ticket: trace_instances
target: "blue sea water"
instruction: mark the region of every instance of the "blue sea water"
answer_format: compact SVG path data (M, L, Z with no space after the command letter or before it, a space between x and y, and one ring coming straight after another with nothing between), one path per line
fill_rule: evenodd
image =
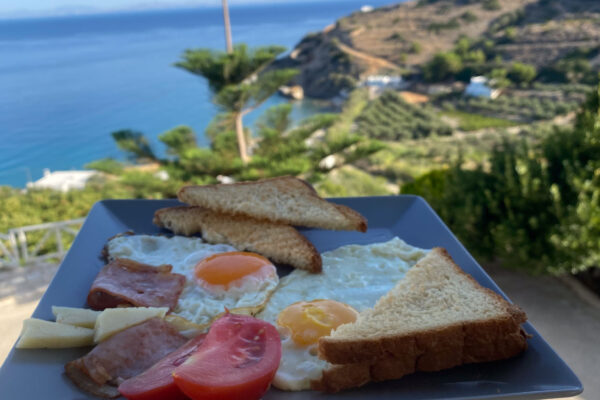
M121 129L134 129L146 134L160 154L161 145L157 139L158 134L179 125L189 125L196 131L200 144L207 144L202 132L217 111L211 101L206 83L203 79L173 66L184 49L205 47L223 50L224 42L221 8L201 8L114 14L10 20L0 20L0 185L24 186L28 179L38 179L45 167L52 170L81 169L87 162L106 157L123 158L110 136L111 132ZM230 11L234 43L245 42L252 46L278 44L291 49L306 33L320 30L340 17L358 9L365 4L364 0L294 3L232 7ZM296 118L315 111L314 103L305 102L294 105ZM252 123L267 106L285 101L275 96L260 109L246 117L245 123ZM367 3L375 6L388 4L391 0L376 0Z

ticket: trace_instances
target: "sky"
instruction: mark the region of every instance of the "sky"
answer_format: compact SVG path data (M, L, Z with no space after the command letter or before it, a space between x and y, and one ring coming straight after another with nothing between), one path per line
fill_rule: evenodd
M100 0L0 0L0 18L20 18L50 16L58 16L126 11L157 9L208 6L217 6L221 4L221 0ZM291 0L229 0L229 5L233 7L240 5L256 3L267 3L288 2ZM296 0L299 1L317 1L315 0Z

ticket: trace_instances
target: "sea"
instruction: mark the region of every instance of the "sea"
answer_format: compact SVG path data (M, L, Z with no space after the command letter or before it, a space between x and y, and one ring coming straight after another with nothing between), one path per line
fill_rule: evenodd
M211 102L210 92L204 79L174 66L185 49L202 48L225 49L222 13L221 8L193 8L55 17L0 20L0 185L23 187L28 181L40 179L44 169L57 170L81 169L91 161L107 157L124 159L109 133L123 129L132 129L146 134L158 154L164 154L164 147L156 138L162 133L181 124L194 128L200 145L208 144L203 132L218 110ZM255 46L275 44L285 46L289 51L309 32L319 31L339 18L356 11L366 4L377 6L389 4L390 0L313 1L230 6L233 42ZM293 118L297 120L326 109L327 105L311 101L294 102ZM268 107L288 100L275 95L260 108L245 118L245 124L251 126Z

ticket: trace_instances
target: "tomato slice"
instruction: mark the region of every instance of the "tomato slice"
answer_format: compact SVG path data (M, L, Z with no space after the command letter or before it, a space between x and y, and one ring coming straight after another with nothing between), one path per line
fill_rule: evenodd
M259 399L267 390L279 365L281 357L281 343L279 334L274 326L264 321L243 315L227 314L214 322L202 346L173 372L175 382L182 392L194 400L248 400Z
M176 367L182 364L204 341L206 334L202 334L192 339L178 349L166 356L146 371L139 375L126 380L119 385L118 390L125 397L130 400L160 400L164 399L175 400L185 400L187 398L175 384L172 374Z

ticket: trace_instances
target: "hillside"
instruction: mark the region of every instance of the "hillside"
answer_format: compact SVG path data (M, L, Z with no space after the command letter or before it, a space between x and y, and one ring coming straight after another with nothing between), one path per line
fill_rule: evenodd
M327 98L337 95L341 90L350 88L366 75L389 72L401 73L420 72L422 65L432 59L435 54L452 50L460 37L467 37L495 63L523 62L534 65L538 70L555 65L563 58L585 49L583 56L595 67L600 63L600 57L597 50L600 46L600 2L591 0L421 0L377 9L370 12L355 12L320 32L307 35L288 56L277 63L278 67L295 67L301 71L295 82L302 85L308 97Z

